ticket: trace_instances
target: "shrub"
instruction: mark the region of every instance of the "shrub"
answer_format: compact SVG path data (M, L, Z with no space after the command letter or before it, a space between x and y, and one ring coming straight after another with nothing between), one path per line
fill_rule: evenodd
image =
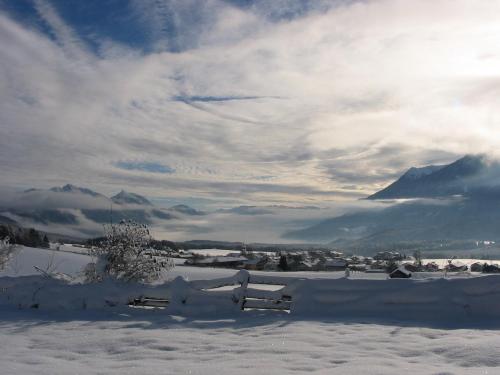
M151 246L152 238L147 226L133 221L122 221L118 224L110 224L105 227L105 238L100 248L92 251L98 258L97 262L86 267L85 272L86 279L89 281L97 281L104 276L108 276L128 282L150 282L159 279L165 274L167 270L173 267L173 262L169 259L160 259L155 256Z

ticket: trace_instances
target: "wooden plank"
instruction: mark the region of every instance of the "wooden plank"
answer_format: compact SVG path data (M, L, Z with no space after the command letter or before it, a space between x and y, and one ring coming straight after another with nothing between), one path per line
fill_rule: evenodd
M190 284L193 288L198 290L213 289L226 286L239 285L241 284L233 277L226 277L228 278L223 278L207 280L198 280L190 281Z
M291 301L280 301L282 300L274 301L266 300L250 299L246 299L244 305L244 309L265 309L286 310L290 310L291 305Z
M281 290L276 291L272 291L259 289L251 288L247 288L247 292L246 297L249 298L265 299L272 300L280 300L282 296Z
M249 283L252 284L258 284L281 285L287 285L293 282L293 281L300 280L300 278L288 277L275 276L261 275L250 274L250 278Z
M169 301L165 299L155 298L139 298L141 299L136 299L130 303L128 305L141 306L160 307L164 307L168 305Z

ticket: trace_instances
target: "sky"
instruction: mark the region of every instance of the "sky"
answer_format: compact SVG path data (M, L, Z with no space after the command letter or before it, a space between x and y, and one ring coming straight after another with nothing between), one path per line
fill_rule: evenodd
M500 107L497 102L500 92L500 1L444 0L423 1L401 0L348 1L182 0L0 0L0 169L2 186L14 189L43 188L70 183L111 195L123 189L143 194L157 202L188 203L198 208L280 204L326 205L342 201L357 200L384 187L411 166L448 163L468 153L498 154Z

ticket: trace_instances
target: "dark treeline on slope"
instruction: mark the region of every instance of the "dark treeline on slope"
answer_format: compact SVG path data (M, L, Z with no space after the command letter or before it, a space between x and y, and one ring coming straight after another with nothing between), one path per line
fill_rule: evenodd
M150 247L159 250L165 250L169 249L177 251L178 250L184 248L178 246L177 243L171 241L165 240L159 240L151 239L153 240L149 243ZM99 237L95 238L89 239L84 242L84 245L91 246L95 246L99 247L104 243L107 241L106 237Z
M247 251L259 251L270 252L274 251L281 252L287 252L312 250L321 251L321 250L328 251L335 249L330 246L311 244L273 244L255 243L245 244L242 242L224 241L204 240L194 240L177 242L166 240L157 240L153 239L150 245L155 249L162 250L171 249L176 251L181 250L217 248L215 249L240 251L245 247ZM98 246L106 239L103 237L97 237L99 238L88 239L84 244L91 246Z
M31 247L50 248L49 240L46 234L41 233L36 230L32 228L22 228L17 226L7 225L0 225L0 239L5 239L3 238L9 237L10 243Z

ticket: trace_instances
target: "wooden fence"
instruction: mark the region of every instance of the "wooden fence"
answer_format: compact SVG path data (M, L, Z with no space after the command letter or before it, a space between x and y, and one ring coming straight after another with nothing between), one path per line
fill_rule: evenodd
M207 280L198 280L190 281L189 284L194 290L209 292L218 290L225 287L234 287L231 298L243 311L252 309L267 310L290 310L292 305L292 296L285 292L287 285L298 278L270 276L264 275L253 275L246 271L239 271L235 276L231 277ZM137 306L164 307L168 305L168 300L160 298L140 297L131 301L130 305ZM274 290L258 289L258 285L265 286L283 286L279 290Z

